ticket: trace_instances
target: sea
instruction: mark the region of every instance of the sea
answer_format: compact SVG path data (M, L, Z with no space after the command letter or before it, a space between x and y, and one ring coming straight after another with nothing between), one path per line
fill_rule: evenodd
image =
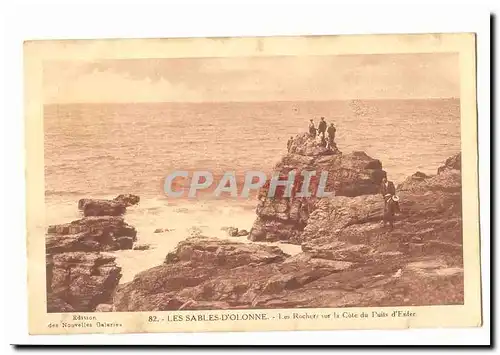
M239 177L251 169L271 173L274 166L286 152L286 143L290 137L306 131L310 118L318 122L321 117L336 124L336 144L342 152L364 151L372 157L381 160L390 180L398 183L417 171L433 175L446 158L460 151L460 99L414 99L410 100L369 100L286 102L162 103L111 103L53 104L44 106L44 140L46 220L47 225L70 222L81 217L76 205L80 198L113 198L120 193L132 193L142 197L139 205L128 208L124 219L138 230L138 243L151 245L148 251L131 250L112 252L123 273L122 282L130 281L138 272L162 263L167 253L173 250L179 242L194 234L231 239L221 228L231 226L249 231L255 219L256 198L216 198L207 194L195 199L172 199L165 196L163 186L165 177L174 170L207 170L218 176L227 171L234 171ZM293 254L299 252L301 247L285 244L279 244L286 253ZM162 233L153 233L158 228L169 230ZM234 240L248 242L244 236Z

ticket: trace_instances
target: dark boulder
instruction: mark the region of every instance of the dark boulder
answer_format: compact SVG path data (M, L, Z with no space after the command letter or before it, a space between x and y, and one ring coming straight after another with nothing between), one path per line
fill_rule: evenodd
M134 244L133 250L147 250L151 249L151 245L149 244L136 244L135 246Z
M127 207L130 206L138 204L140 201L140 197L136 195L130 194L119 194L114 200L123 204Z
M110 216L103 216L99 217L87 217L64 224L48 226L46 241L47 253L51 254L56 253L80 251L106 251L132 248L132 244L136 241L137 232L135 228L125 223L122 217Z
M126 211L126 207L138 204L140 200L140 197L135 195L129 194L121 194L112 200L102 199L92 199L86 198L78 200L78 209L83 211L84 216L116 216L123 215Z
M115 201L107 200L90 200L83 203L83 212L84 216L118 216L123 215L126 211L126 207L123 203Z

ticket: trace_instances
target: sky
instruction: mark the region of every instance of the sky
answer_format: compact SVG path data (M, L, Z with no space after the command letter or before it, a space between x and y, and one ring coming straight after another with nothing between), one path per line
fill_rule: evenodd
M166 102L288 101L305 100L388 99L410 99L459 97L460 88L459 77L459 58L457 53L424 53L420 54L383 54L361 55L309 56L210 58L148 59L135 59L105 60L89 62L77 61L52 61L44 63L43 89L45 103Z

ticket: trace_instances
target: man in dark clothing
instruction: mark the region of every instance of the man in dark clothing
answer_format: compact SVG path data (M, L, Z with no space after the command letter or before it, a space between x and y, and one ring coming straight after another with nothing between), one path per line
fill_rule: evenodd
M380 191L381 189L381 193L384 198L388 195L390 195L392 196L396 194L395 189L394 183L392 181L388 181L387 178L388 177L383 177L381 186Z
M396 194L394 183L392 181L388 181L387 177L383 177L382 182L380 189L381 194L384 199L384 215L383 222L385 227L387 221L393 229L394 213L400 212L398 200Z
M313 137L317 136L316 135L316 129L314 124L313 119L310 119L309 128L309 134Z
M333 123L331 123L327 130L328 136L328 141L330 146L332 146L335 140L336 128Z
M324 117L321 117L321 120L318 126L318 135L322 135L323 140L325 137L325 133L327 128L327 124Z

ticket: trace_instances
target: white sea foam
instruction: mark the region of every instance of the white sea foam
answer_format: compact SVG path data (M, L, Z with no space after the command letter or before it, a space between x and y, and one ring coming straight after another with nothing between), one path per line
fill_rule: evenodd
M172 204L160 199L152 199L128 209L126 217L127 223L134 225L138 232L137 244L150 244L150 249L141 251L137 250L125 250L113 252L116 257L117 264L122 267L122 275L121 283L131 281L135 275L139 272L161 264L169 252L174 250L179 242L193 235L193 232L209 237L225 238L245 243L250 242L246 237L229 237L227 233L220 228L232 226L249 231L255 219L255 212L237 205L232 205L224 201L210 201L178 202ZM285 252L294 254L300 251L300 246L287 246L275 243L282 246ZM157 228L169 230L161 233L154 233ZM238 225L234 225L234 221L238 221Z
M116 262L122 269L121 283L130 282L137 273L163 263L167 254L175 249L178 243L198 233L203 236L227 239L245 243L252 243L245 237L231 237L221 228L231 226L249 231L256 217L255 208L256 202L238 203L231 201L212 200L208 201L194 200L176 200L170 201L160 198L142 199L139 205L128 207L124 218L127 223L135 227L137 231L137 244L148 244L151 248L147 250L123 250L105 253L116 257ZM81 214L77 209L77 200L67 199L47 204L47 224L53 224L64 223L81 218ZM277 245L286 253L292 255L300 252L300 246L282 243L260 243L268 245ZM156 228L169 230L161 233L155 233ZM98 198L111 198L114 196L98 196Z

